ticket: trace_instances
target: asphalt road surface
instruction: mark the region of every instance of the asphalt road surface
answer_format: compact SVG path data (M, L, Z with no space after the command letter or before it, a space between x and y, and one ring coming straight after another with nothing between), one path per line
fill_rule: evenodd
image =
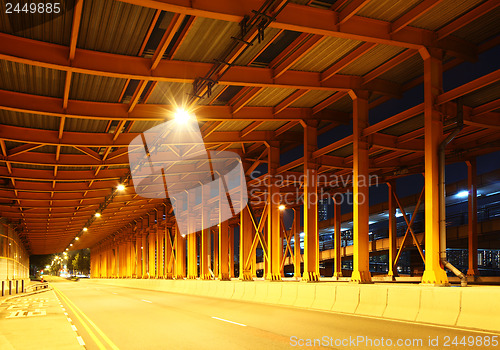
M493 345L494 333L461 330L456 328L433 326L316 311L202 297L103 285L84 280L76 282L52 283L59 297L83 338L87 349L292 349L486 349L500 348ZM472 346L480 337L483 342L483 347ZM490 346L484 346L486 336L490 339Z

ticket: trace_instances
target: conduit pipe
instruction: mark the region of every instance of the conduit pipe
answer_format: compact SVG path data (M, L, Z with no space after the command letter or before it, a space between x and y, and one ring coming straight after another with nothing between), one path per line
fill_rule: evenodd
M463 104L460 98L457 101L457 117L456 126L454 130L440 143L438 151L439 153L439 188L440 206L439 213L440 223L439 227L440 241L440 260L444 267L453 272L456 276L460 278L462 287L467 286L467 276L447 261L446 244L446 206L445 202L446 198L445 189L445 151L446 147L456 136L463 128Z

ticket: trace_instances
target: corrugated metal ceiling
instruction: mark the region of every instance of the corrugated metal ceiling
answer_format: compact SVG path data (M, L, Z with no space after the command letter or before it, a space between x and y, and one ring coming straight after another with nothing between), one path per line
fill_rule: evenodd
M357 15L370 18L392 22L410 10L416 5L423 0L372 0L359 11Z
M291 105L290 107L299 107L308 108L313 107L319 103L320 102L331 96L334 92L330 91L315 90L311 90L304 95L292 104Z
M430 30L437 30L453 20L482 2L484 0L445 0L437 5L429 11L410 24L413 26Z
M292 70L309 71L321 72L323 71L361 44L360 41L338 38L328 37L321 41L318 45L291 67Z
M120 95L126 83L126 79L108 77L75 73L72 77L70 93L70 99L91 101L104 102L119 102Z
M53 97L63 97L64 82L65 74L61 71L14 62L2 60L0 60L0 89Z
M377 45L360 57L358 58L347 67L338 72L341 74L361 76L366 74L372 70L385 62L404 50L403 48L398 47L394 46L382 45Z
M209 62L213 63L215 59L220 58L221 54L226 51L228 47L233 41L232 36L236 36L240 30L238 23L216 20L207 18L197 17L194 21L192 27L187 34L183 42L172 59L179 60Z
M155 10L149 8L127 4L123 2L110 0L85 0L83 6L82 17L77 47L93 50L134 56L137 55L154 16Z
M270 107L276 105L287 97L297 89L284 88L286 89L278 88L265 88L247 104L250 106L255 106Z

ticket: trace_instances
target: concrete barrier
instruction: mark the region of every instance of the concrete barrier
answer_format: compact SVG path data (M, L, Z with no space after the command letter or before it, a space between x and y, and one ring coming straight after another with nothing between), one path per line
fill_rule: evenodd
M269 282L268 285L268 291L266 301L266 303L273 304L278 304L279 300L281 299L282 293L282 287L283 283L279 282Z
M462 294L461 305L461 310L456 324L457 326L484 329L500 332L500 318L497 311L500 310L500 289L497 287L481 286L479 287L470 287L461 289Z
M398 286L395 288L392 287L388 289L387 306L382 317L402 320L415 321L419 312L420 306L421 286L410 287Z
M244 293L241 299L243 301L249 301L253 302L255 300L256 292L256 288L255 290L256 283L254 282L242 282L244 285Z
M236 300L243 300L243 297L245 292L246 284L248 284L248 282L239 281L234 283L234 292L231 298L231 299Z
M369 285L360 285L359 299L359 303L357 308L355 314L371 316L376 316L381 317L386 309L387 301L387 296L388 290L387 286Z
M253 299L257 302L264 302L266 303L268 291L268 288L269 282L261 281L254 283L256 284L255 289L255 299Z
M336 296L336 285L332 283L326 284L322 283L316 285L316 289L315 298L311 306L314 309L318 309L327 311L331 310L335 302Z
M311 307L312 303L314 302L316 290L316 283L311 283L302 282L298 283L297 298L294 304L294 306L307 308Z
M453 288L444 288L423 287L421 290L421 299L419 312L416 321L421 322L432 323L444 325L453 326L456 324L460 312L461 296L461 289Z
M208 296L212 281L208 280L201 280L199 286L199 295L202 296Z
M335 302L331 310L336 312L349 313L355 313L356 310L359 303L359 285L353 285L341 283L336 288L336 295Z
M282 288L281 297L279 301L278 302L279 305L292 306L293 306L296 301L297 297L297 293L298 287L299 282L287 282L282 284Z
M220 297L226 299L231 299L232 297L233 296L235 283L231 281L223 281L221 284L221 292L222 292Z

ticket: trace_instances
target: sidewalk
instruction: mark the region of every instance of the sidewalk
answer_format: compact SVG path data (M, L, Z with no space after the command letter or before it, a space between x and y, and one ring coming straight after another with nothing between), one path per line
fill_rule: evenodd
M62 306L56 296L53 290L49 290L44 292L33 294L11 299L0 304L0 349L76 349L81 350L84 344L81 338L72 328L71 320L66 316Z

